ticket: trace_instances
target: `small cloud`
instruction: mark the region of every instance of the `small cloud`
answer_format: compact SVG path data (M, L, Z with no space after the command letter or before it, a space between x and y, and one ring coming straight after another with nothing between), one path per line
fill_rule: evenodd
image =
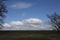
M22 17L26 16L26 13L22 13Z
M16 3L11 5L11 7L17 9L21 9L28 8L32 6L32 4L23 2L19 2L21 3Z

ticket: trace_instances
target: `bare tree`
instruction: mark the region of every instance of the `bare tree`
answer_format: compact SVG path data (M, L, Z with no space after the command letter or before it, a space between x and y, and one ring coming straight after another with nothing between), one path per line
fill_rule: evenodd
M58 31L60 30L60 15L58 15L55 11L55 13L51 15L47 15L47 16L50 20L52 27L56 28L54 29Z
M4 3L5 0L0 0L0 28L1 30L3 28L4 20L5 17L7 17L3 14L7 12L7 11L6 7Z

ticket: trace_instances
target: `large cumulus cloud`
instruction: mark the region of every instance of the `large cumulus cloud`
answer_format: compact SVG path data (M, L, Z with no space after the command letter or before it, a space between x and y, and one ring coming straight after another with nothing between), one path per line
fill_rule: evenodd
M41 19L35 18L28 18L30 19L26 19L21 21L13 21L9 23L5 23L4 26L5 27L1 30L52 30L52 29L51 25L44 23Z

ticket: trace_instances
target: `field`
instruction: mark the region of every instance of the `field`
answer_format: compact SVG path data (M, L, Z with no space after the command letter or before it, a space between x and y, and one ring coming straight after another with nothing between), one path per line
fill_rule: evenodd
M27 31L21 30L19 31L0 31L0 40L60 40L60 30L59 32L55 31L29 31L25 30Z

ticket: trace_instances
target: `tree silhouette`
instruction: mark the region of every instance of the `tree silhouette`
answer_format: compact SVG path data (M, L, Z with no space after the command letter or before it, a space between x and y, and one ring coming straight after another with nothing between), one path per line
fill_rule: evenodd
M51 15L47 15L47 16L50 20L52 27L56 28L54 29L58 31L60 30L60 15L58 15L55 11L55 13Z
M4 15L7 11L6 7L4 3L5 0L0 0L0 29L4 28L3 27L4 22L4 18L7 16Z

